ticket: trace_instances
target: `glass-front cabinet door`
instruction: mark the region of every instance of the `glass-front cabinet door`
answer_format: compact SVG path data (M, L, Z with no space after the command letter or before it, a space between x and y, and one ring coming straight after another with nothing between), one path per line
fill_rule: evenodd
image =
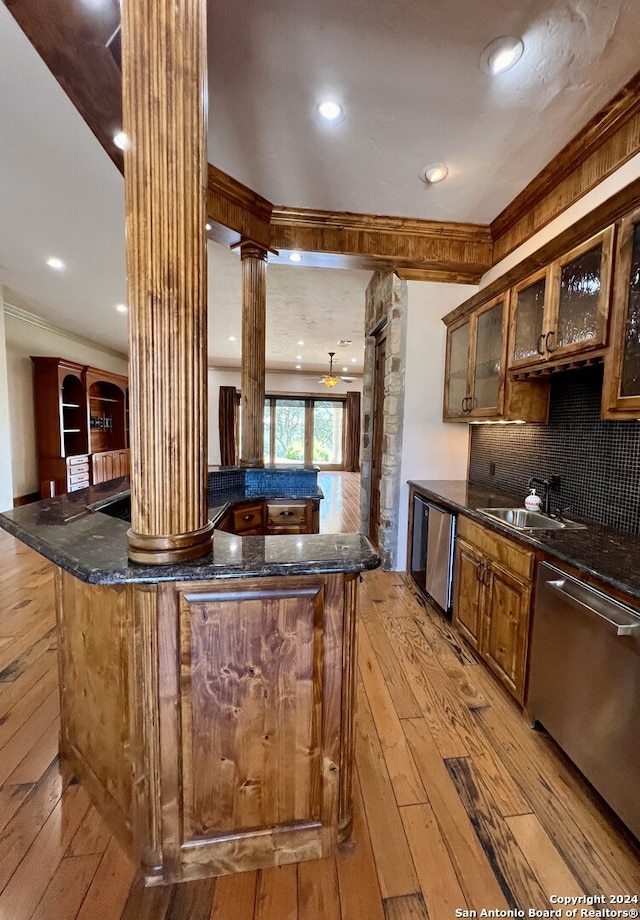
M513 289L510 330L509 367L514 368L533 366L606 347L607 341L609 302L614 228L611 227L558 259L549 267L529 277Z
M556 309L551 328L546 335L545 346L550 358L602 347L607 343L607 334L613 239L613 227L582 245L554 263L552 279Z
M547 267L514 287L512 294L511 317L511 342L509 367L525 366L545 359L544 347L546 318L549 312L549 296L548 271Z
M640 208L622 220L620 226L616 258L615 286L613 296L611 343L610 350L605 359L605 370L603 390L602 415L609 418L625 418L624 412L631 418L640 418Z
M447 345L445 367L445 376L443 418L448 419L463 419L468 417L469 407L469 365L470 343L470 318L466 317L463 321L449 327L447 331Z
M472 383L469 413L472 417L496 416L502 414L504 391L504 366L505 320L506 316L505 296L489 303L477 311L473 317L471 350L471 379Z

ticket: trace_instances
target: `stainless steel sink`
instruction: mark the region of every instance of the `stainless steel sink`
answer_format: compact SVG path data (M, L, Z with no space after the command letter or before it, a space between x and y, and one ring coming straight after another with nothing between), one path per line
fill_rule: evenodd
M559 521L540 512L519 508L480 508L479 511L501 522L519 530L546 530L581 529L587 526L570 520L563 520Z

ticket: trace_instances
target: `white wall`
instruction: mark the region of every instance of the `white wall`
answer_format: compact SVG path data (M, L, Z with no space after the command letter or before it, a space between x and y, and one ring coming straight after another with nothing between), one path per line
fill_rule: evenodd
M318 383L320 372L312 376L299 374L272 372L267 372L265 376L265 390L271 393L302 393L316 395L334 393L345 395L347 391L362 391L362 378L356 376L350 384L341 382L331 392L322 384ZM219 386L235 386L239 391L241 387L241 370L224 370L210 367L208 373L208 465L220 465L220 455L218 419L219 403Z
M37 461L33 386L33 365L30 359L31 355L62 357L80 363L126 375L128 371L127 361L79 340L71 334L41 326L3 312L5 331L9 403L8 428L0 412L0 428L3 443L6 438L11 444L11 461L13 488L11 502L3 507L11 507L13 498L37 492L39 488ZM1 348L0 364L6 352Z
M467 424L443 423L442 418L446 329L440 318L477 291L476 286L420 282L408 282L404 418L397 558L397 569L402 572L406 567L406 553L408 492L407 479L467 479L469 428Z

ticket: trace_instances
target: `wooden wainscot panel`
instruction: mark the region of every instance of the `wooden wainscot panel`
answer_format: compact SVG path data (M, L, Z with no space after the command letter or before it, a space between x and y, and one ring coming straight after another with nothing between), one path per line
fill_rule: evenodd
M58 624L61 715L60 754L80 780L127 850L132 853L131 805L133 790L132 758L131 745L130 674L131 654L128 588L85 584L64 570L56 569L56 607Z
M345 576L341 575L251 579L159 586L159 704L163 882L198 878L332 855L338 841L338 808L345 827L350 821L350 808L340 772L342 747L351 738L348 719L342 739L342 709L353 693L343 688L344 628L351 648L352 617L344 618Z

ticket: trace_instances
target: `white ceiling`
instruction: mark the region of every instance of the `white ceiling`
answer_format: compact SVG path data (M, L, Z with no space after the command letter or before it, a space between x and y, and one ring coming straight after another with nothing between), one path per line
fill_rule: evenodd
M209 5L210 49L209 161L279 205L485 223L494 218L572 136L637 71L640 28L637 0L518 0L217 0ZM123 179L5 8L0 2L0 278L7 300L61 326L125 352L126 319L113 306L125 300ZM304 369L326 367L328 350L347 356L336 340L351 339L361 368L364 290L371 273L273 264L268 269L268 366L289 369L302 352ZM240 276L239 257L210 243L210 363L237 364L240 350L228 337L240 333ZM507 33L523 35L526 52L516 69L490 79L478 66L482 49L492 38ZM328 128L317 123L315 105L325 92L343 101L346 117L340 126ZM444 160L452 172L442 185L427 187L417 177L423 165ZM56 274L43 263L52 254L65 259L67 270Z

